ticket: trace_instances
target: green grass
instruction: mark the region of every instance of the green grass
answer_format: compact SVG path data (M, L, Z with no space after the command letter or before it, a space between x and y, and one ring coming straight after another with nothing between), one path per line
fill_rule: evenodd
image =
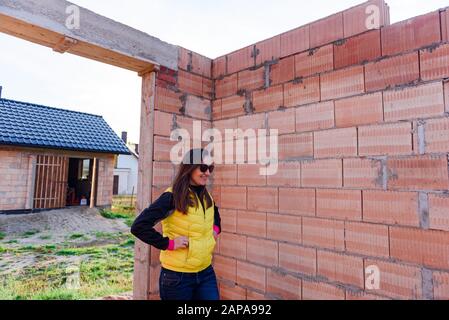
M0 248L0 254L6 251L18 255L28 252L37 252L41 254L37 260L45 262L45 264L37 262L36 264L9 275L0 277L0 300L68 300L91 299L131 291L132 287L133 259L133 249L130 235L125 242L98 247L78 248L61 248L55 245L39 246L27 246L14 249ZM66 283L69 275L74 272L69 269L74 267L79 270L79 279L80 287L76 289L68 289ZM53 259L58 256L77 256L81 259L79 265L73 265Z
M2 232L0 232L0 240L3 240L6 236L6 234Z
M37 230L31 230L29 231L28 231L22 234L23 239L24 238L28 238L37 234L41 231Z

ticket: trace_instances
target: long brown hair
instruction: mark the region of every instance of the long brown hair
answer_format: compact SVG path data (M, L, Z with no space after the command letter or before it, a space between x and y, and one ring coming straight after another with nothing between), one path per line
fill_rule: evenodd
M173 184L173 197L175 208L184 214L187 214L189 207L193 207L198 208L199 204L196 196L190 189L191 176L192 172L198 168L202 162L206 151L203 149L191 149L185 156L180 166L174 181ZM206 210L212 206L212 200L208 192L206 186L202 191L199 198L202 202L205 196L206 198Z

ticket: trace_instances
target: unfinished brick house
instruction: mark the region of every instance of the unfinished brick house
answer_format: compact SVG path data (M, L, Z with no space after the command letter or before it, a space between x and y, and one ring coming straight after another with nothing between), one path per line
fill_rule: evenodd
M139 72L142 77L142 105L138 199L138 211L142 210L170 184L176 169L170 161L169 152L174 143L169 137L173 128L185 128L192 132L193 120L202 120L203 128L233 129L264 128L279 129L280 167L278 175L266 177L258 175L258 166L243 164L218 166L211 188L222 213L222 230L214 259L222 299L449 299L449 181L448 164L449 142L449 86L444 80L449 77L449 10L443 9L391 25L388 6L382 0L373 0L212 60L185 49L159 42L134 30L125 29L136 45L126 47L126 41L105 43L84 31L63 33L46 23L31 18L40 14L24 5L20 10L28 10L25 19L11 3L0 8L11 26L20 26L20 34L9 27L0 30L31 41L70 52ZM135 247L134 299L158 299L159 251L138 242ZM40 26L41 34L57 35L50 41L32 33L29 26L33 21ZM106 28L114 35L116 25L103 17L94 25ZM101 48L100 54L88 51L85 41ZM48 0L55 8L68 2ZM377 13L377 29L368 22ZM116 60L118 51L129 60ZM377 270L379 283L371 282ZM55 21L49 4L47 12Z
M116 154L129 154L129 150L119 137L115 134L102 117L93 115L0 98L0 176L0 214L25 213L34 211L61 208L72 206L86 205L99 207L110 206L112 201L114 163Z

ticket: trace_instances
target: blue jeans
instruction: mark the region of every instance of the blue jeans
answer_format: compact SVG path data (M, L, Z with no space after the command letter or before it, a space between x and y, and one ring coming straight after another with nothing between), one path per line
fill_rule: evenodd
M212 265L204 270L197 273L189 273L172 271L161 267L161 271L159 280L160 296L161 300L219 300L219 292L215 273Z

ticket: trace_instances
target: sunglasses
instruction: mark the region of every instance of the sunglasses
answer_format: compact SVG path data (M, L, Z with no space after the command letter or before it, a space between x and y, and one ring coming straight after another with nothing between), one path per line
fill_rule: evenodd
M201 164L199 167L199 168L202 173L206 173L208 169L211 174L212 174L214 170L215 166L214 165L210 165L210 166L205 164Z

